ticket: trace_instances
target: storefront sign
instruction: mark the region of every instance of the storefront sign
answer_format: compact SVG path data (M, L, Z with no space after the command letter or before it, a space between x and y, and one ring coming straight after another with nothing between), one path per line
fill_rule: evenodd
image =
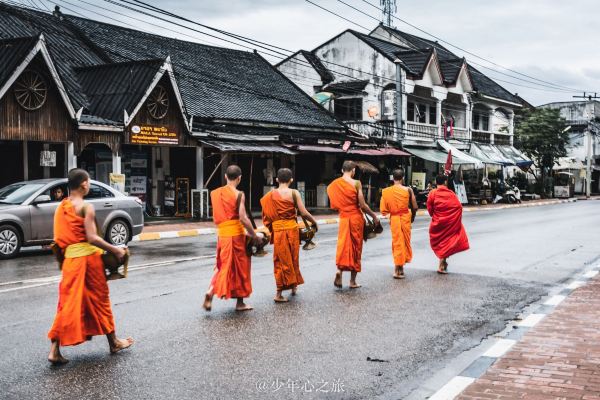
M113 188L117 190L122 193L125 193L125 175L123 174L118 174L110 173L109 177L110 185Z
M413 172L412 174L412 178L411 185L415 187L419 190L425 190L426 183L425 182L426 178L426 174L422 172Z
M178 134L167 127L161 126L133 125L130 130L131 136L129 141L133 144L164 145L178 145L179 143Z
M139 194L145 194L146 192L146 177L144 176L132 176L130 182L130 194L136 195Z
M56 151L52 151L44 150L40 152L40 166L43 167L56 167Z

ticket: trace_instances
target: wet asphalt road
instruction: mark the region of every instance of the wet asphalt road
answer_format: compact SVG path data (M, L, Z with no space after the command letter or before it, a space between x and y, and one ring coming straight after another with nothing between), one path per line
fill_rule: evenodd
M599 256L600 201L585 201L572 204L469 213L463 218L471 243L471 250L451 258L448 277L435 274L436 260L428 245L427 217L419 217L413 232L414 262L406 267L407 280L391 280L392 262L389 231L365 245L360 290L347 290L347 275L341 291L332 286L337 226L322 226L317 249L301 253L301 267L306 282L289 304L273 304L274 282L270 258L253 259L253 294L249 301L256 310L240 314L233 312L234 302L215 300L212 313L205 313L200 306L211 276L215 243L214 237L187 238L132 244L132 270L128 279L110 283L118 334L134 336L136 343L132 349L110 357L105 339L100 337L80 346L63 349L71 363L61 368L52 367L45 361L49 344L45 336L52 321L57 299L57 282L50 277L58 274L49 254L35 250L15 260L0 262L0 399L282 399L401 399L417 388L423 380L487 336L498 331L526 305L540 298L551 286L564 281Z

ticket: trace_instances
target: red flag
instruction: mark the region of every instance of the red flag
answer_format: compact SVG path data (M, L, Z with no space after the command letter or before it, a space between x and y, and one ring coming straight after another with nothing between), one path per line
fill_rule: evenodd
M447 176L449 176L451 172L452 168L452 157L451 150L448 151L448 155L444 168L444 174Z

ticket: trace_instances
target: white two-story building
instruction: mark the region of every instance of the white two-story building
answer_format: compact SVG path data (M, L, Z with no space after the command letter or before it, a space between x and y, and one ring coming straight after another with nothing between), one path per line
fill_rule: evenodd
M368 35L348 29L310 51L299 51L277 65L278 69L310 95L331 95L330 110L356 132L382 142L400 144L417 158L411 165L428 172L428 179L438 172L440 164L444 162L450 147L456 164L473 162L470 154L471 142L481 143L491 162L505 164L522 162L513 150L513 124L515 110L522 107L520 99L438 43L409 34L380 24ZM449 137L444 128L453 125L453 134Z

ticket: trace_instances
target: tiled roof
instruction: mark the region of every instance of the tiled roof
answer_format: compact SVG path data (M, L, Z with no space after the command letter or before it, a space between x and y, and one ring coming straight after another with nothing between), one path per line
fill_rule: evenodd
M24 37L26 38L8 39L0 40L0 65L2 65L2 69L0 69L0 86L1 88L11 76L15 70L35 45L39 39L38 37Z
M463 65L464 59L454 58L456 59L445 59L440 62L440 67L442 71L444 78L444 83L451 84L455 83L461 69Z
M148 88L153 78L166 61L161 59L100 65L75 69L83 89L89 100L88 112L92 115L115 121L122 121L124 116L124 109L130 115Z
M446 62L446 66L442 65L442 70L446 69L444 76L446 81L446 73L451 74L453 68L458 68L463 62L457 62L453 61L462 59L437 42L433 41L400 31L396 29L383 26L385 30L399 37L417 50L434 47L436 50L440 63ZM468 66L474 88L477 92L504 100L521 104L520 100L507 90L491 79L468 64Z
M93 84L88 72L74 71L79 67L87 67L113 63L171 58L174 72L187 112L197 118L263 122L270 123L342 130L343 126L332 116L258 54L231 49L215 47L163 37L104 23L66 15L57 16L24 8L11 6L0 2L0 40L36 36L43 33L51 57L75 109L82 108L100 110L114 118L114 113L106 108L100 97L106 98L108 93L100 93ZM99 97L90 99L86 96L86 92Z
M256 53L216 47L159 36L125 28L71 16L64 16L82 30L91 41L104 50L116 61L140 60L171 57L175 75L188 113L196 117L235 120L247 120L318 127L342 128L340 124L327 112L319 106L269 63Z
M353 34L361 39L377 50L392 61L396 59L395 53L401 51L406 50L405 48L397 45L393 43L370 36L356 31L350 30Z
M86 66L104 63L103 59L96 53L65 25L52 15L23 8L14 7L0 2L0 39L12 39L22 37L37 37L40 33L44 34L47 48L62 81L75 109L87 106L88 102L73 71L73 67Z
M418 76L422 75L427 64L432 54L433 50L431 47L430 49L420 50L405 50L395 53L398 58L401 59L411 74Z

